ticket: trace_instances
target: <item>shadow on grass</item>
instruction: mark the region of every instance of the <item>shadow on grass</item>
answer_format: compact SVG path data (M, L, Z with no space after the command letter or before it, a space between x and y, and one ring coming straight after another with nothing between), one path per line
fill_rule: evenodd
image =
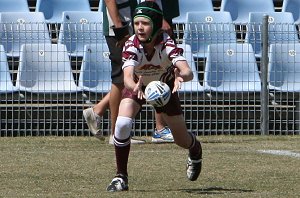
M209 187L207 188L198 188L190 189L192 188L186 189L165 189L163 190L168 192L175 191L173 192L177 191L178 193L178 191L191 194L204 194L209 195L220 194L237 193L254 192L253 190L241 189L228 188L218 187ZM153 190L133 190L133 191L140 192L153 192L153 191ZM154 191L157 191L159 190L154 190Z
M226 188L220 187L207 187L209 188L186 189L179 189L179 191L180 191L192 194L216 194L233 193L240 193L249 192L253 192L253 190L241 189Z

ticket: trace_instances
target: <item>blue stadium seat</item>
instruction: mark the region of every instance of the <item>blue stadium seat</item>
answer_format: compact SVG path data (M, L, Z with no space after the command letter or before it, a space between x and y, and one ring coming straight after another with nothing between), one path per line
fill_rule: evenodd
M13 85L11 77L9 70L9 66L8 65L6 53L4 50L4 49L3 45L0 45L0 93L10 93L18 90L17 89L14 85L13 87Z
M62 21L62 15L64 11L91 11L89 0L37 0L36 3L36 12L43 12L47 23L61 23Z
M45 44L47 43L51 43L51 41L48 29L43 13L39 12L4 12L0 14L1 27L0 25L1 38L0 42L4 47L6 51L8 56L18 57L20 54L20 49L22 44L31 43L41 43Z
M183 42L187 44L191 45L192 51L195 57L207 57L207 48L209 44L220 43L234 43L238 40L236 38L235 26L232 22L231 16L230 16L229 12L187 12L187 22L185 26L185 29L183 38Z
M187 12L196 12L205 11L209 12L214 11L212 0L179 0L179 6L180 16L177 17L173 19L173 23L179 23L183 24L186 23L186 18Z
M103 5L104 1L103 3L104 0L99 0L98 8L98 12L103 12Z
M29 11L28 1L26 0L1 0L0 3L0 12L29 12L30 10Z
M181 89L180 88L179 92L184 92L188 93L195 92L203 92L204 90L203 86L200 83L198 76L198 71L192 54L191 47L190 45L186 44L178 44L178 47L183 48L184 52L184 57L186 58L189 65L193 72L194 77L192 81L185 82L183 83Z
M95 12L67 11L63 13L63 22L61 26L59 35L58 42L66 45L69 52L71 56L78 56L83 57L84 47L85 44L100 43L106 42L103 33L103 19L102 12Z
M298 37L296 28L292 14L287 12L274 12L268 13L258 12L254 12L249 14L249 22L247 30L246 35L245 41L253 46L256 57L261 57L262 29L262 21L264 15L269 15L269 21L268 32L269 44L275 43L279 43L298 42Z
M84 54L82 62L81 70L79 76L79 81L78 85L85 91L97 93L106 93L110 91L111 87L111 68L109 56L109 50L107 44L103 43L104 44L93 44L85 45L84 50Z
M283 0L282 11L283 12L291 12L293 16L294 20L296 24L300 24L300 1L298 0Z
M242 92L246 93L253 92L257 92L261 91L261 82L257 65L252 46L250 44L242 43L226 43L224 44L215 44L209 45L208 54L204 75L204 85L205 89L212 91L219 92L236 92L234 93Z
M81 90L75 83L67 50L65 45L59 44L47 44L41 43L39 44L26 44L22 45L18 72L16 82L16 86L22 91L26 91L34 93L43 93L47 94L56 93L54 94L63 93L73 93Z
M273 1L274 0L249 0L251 1L243 0L222 0L221 5L220 11L225 11L230 12L232 19L235 24L246 24L248 21L250 11L251 12L275 12Z
M269 84L269 90L276 90L282 92L300 92L300 66L299 68L300 62L300 43L287 43L283 44L270 44L269 61L269 70L268 74Z

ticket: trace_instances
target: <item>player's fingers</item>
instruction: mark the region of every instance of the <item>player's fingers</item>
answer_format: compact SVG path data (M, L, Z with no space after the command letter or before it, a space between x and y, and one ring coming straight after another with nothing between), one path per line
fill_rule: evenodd
M177 88L175 86L172 91L172 93L173 93L177 92Z
M141 76L143 75L139 76L139 78L138 82L141 87L143 83L143 76Z
M181 87L181 85L180 81L176 81L178 82L174 83L174 87L172 91L172 93L174 93L178 91Z
M138 96L138 98L142 100L143 98L143 92L141 91L139 91Z

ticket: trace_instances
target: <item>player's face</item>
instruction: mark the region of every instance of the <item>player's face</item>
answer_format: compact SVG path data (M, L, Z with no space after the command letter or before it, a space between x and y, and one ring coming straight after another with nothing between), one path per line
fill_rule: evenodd
M148 19L144 17L136 17L134 20L134 26L135 34L141 42L145 42L146 41L150 38L152 31L152 22Z

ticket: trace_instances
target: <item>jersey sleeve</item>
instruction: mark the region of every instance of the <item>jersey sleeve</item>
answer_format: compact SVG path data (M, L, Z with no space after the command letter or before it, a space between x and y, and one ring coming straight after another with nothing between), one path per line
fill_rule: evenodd
M139 55L138 50L134 45L134 44L132 40L128 40L125 44L123 48L122 57L123 64L122 69L129 66L137 66L139 63Z
M174 66L177 61L186 61L186 59L183 55L183 49L178 47L177 46L174 41L174 40L169 37L167 37L165 44L165 49L169 59L172 63Z

